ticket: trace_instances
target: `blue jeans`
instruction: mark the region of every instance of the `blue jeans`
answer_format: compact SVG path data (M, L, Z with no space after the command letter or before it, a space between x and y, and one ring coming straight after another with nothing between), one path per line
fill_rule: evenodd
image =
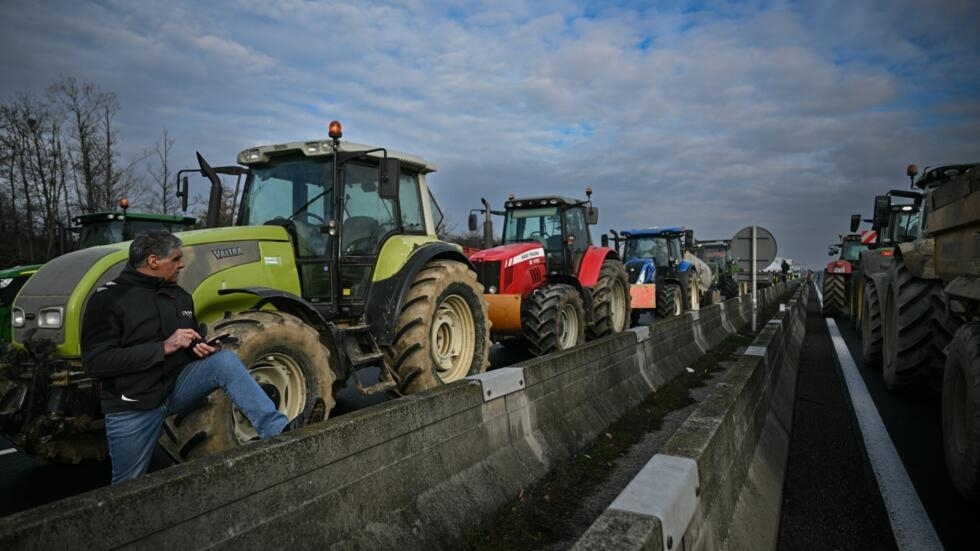
M278 411L270 398L249 374L241 360L233 352L221 350L205 358L193 361L185 366L178 377L174 389L159 407L148 410L128 410L105 414L105 424L112 469L112 484L136 478L146 473L156 445L162 433L164 420L168 415L193 411L214 390L222 388L231 400L245 415L256 429L261 439L280 434L288 423L287 417Z

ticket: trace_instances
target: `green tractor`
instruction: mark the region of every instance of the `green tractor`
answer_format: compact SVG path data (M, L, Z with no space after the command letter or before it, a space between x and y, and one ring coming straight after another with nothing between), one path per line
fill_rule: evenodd
M198 220L192 217L176 215L128 212L129 200L123 199L118 203L122 210L91 213L78 216L73 219L72 231L78 231L77 248L79 249L131 240L138 233L152 229L166 229L176 232L193 227ZM13 301L19 291L30 277L41 268L42 264L14 266L0 271L0 320L4 321L0 326L0 348L5 348L11 341L11 327L9 323Z
M341 126L335 121L330 124L329 139L247 148L237 158L247 169L235 225L181 233L186 264L180 284L194 295L197 316L207 334L229 333L232 339L223 346L237 353L260 384L297 427L327 418L335 404L334 396L350 379L361 393L405 394L430 389L486 370L491 342L487 310L475 271L458 246L440 241L434 231L443 217L425 181L435 167L419 157L341 141ZM86 302L96 288L115 277L126 263L128 242L69 253L46 264L26 284L14 303L14 343L24 349L23 361L7 367L5 378L15 383L0 400L0 429L18 448L38 457L66 461L105 456L105 442L95 383L80 367L79 328ZM256 431L219 390L199 410L168 419L161 444L177 462L211 454L250 440ZM221 187L218 174L198 155L201 171L212 181L212 206ZM366 380L360 368L380 367L380 375ZM217 215L209 208L209 226Z
M695 245L697 256L711 268L712 276L712 290L718 290L725 300L739 296L739 286L734 275L739 271L737 262L731 254L731 240L698 240Z

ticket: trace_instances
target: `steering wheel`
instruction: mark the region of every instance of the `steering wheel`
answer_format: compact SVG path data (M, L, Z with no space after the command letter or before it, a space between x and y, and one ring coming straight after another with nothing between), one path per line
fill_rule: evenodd
M326 223L325 219L321 216L313 212L307 210L290 216L289 220L302 221L308 224L321 225L325 225ZM307 220L300 220L303 216Z
M547 233L542 231L535 231L530 233L528 237L539 241L542 246L547 249L546 243L547 239L551 236Z

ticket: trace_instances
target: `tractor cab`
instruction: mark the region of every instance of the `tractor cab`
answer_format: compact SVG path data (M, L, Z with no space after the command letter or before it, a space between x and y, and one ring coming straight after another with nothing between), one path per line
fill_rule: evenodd
M504 226L502 238L502 245L522 243L538 243L544 248L547 272L551 274L578 274L585 252L592 244L588 225L597 223L597 209L591 205L590 200L582 201L565 197L553 196L516 199L512 197L505 203ZM591 197L591 187L586 194Z
M686 231L681 227L666 227L619 231L619 238L622 242L623 257L631 283L652 283L656 280L657 269L662 274L666 272L676 272L684 261L683 254Z
M151 230L165 229L172 232L177 232L190 229L197 223L197 218L187 216L147 213L127 213L128 202L125 198L119 202L123 211L90 213L75 217L73 221L76 229L79 233L78 248L82 249L90 247L132 240L137 234Z
M326 319L357 318L363 314L382 250L393 235L427 237L441 223L443 215L424 182L424 175L435 170L435 166L418 157L341 141L342 129L336 121L330 125L330 140L281 144L249 149L239 153L238 162L249 167L236 226L275 225L284 227L293 241L302 294Z

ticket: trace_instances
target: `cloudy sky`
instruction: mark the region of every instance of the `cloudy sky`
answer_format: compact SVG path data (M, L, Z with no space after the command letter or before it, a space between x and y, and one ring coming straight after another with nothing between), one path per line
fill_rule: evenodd
M746 225L761 225L775 234L780 255L817 269L828 261L825 248L847 229L851 213L870 214L874 194L908 186L904 166L980 160L980 5L974 0L765 1L581 2L562 0L347 2L297 0L123 1L0 0L0 99L7 101L20 93L39 94L54 81L71 76L117 94L121 108L116 120L125 157L134 158L160 141L164 127L175 141L174 165L192 167L194 149L216 164L232 164L238 151L254 145L323 138L331 118L343 121L347 139L419 154L441 168L429 180L452 223L463 232L467 213L485 196L498 207L507 193L581 195L591 185L601 218L593 236L609 229L684 224L700 238L728 238Z

